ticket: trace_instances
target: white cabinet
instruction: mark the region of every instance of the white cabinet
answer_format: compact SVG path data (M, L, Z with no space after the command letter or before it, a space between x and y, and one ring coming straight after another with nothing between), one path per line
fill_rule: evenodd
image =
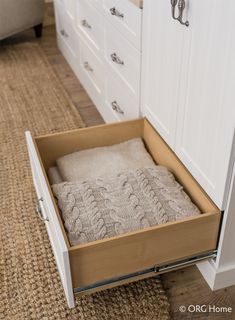
M58 3L62 6L63 6L65 12L69 15L71 19L74 19L75 17L75 12L76 0L56 0L54 1Z
M140 93L141 39L142 11L139 7L129 0L55 0L55 7L56 13L58 45L70 65L106 122L110 122L126 120L139 117L140 113ZM110 103L109 99L114 99ZM116 85L113 88L111 84Z
M142 23L141 25L142 17L142 10L138 6L133 4L130 0L103 0L103 8L105 17L125 36L127 40L131 42L139 51L141 48L141 31Z
M142 112L149 117L159 132L172 148L204 189L220 208L224 210L228 183L228 177L231 172L231 154L235 124L235 92L234 88L235 78L235 43L234 39L235 33L235 4L233 0L221 1L208 0L186 1L183 20L189 20L189 27L182 25L171 17L171 2L163 0L149 0L144 3L143 36L143 69Z
M67 14L65 14L64 9L63 2L60 0L56 0L58 1L55 1L56 24L57 36L57 41L58 45L67 61L68 61L72 69L74 69L77 63L77 59L78 45L76 40L77 36L72 18Z
M179 114L177 126L177 139L175 149L176 153L220 208L224 209L225 204L224 199L226 188L227 176L230 171L230 156L232 147L235 124L235 92L234 88L235 80L235 22L234 18L235 12L234 0L227 0L226 4L222 1L206 0L190 1L190 9L188 13L188 18L191 26L184 31L184 48L179 105Z
M155 1L151 0L144 2L143 19L143 42L142 95L141 112L148 117L161 135L170 146L174 148L175 140L176 121L178 104L179 78L181 68L182 52L182 47L184 31L180 25L176 23L171 17L171 11L170 1L162 0Z

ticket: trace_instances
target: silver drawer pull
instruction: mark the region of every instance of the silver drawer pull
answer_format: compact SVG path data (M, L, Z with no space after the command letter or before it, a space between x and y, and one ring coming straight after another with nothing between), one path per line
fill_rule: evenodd
M85 69L91 72L93 72L94 71L92 67L91 67L87 61L85 63L84 61L84 65L83 63Z
M124 114L124 112L120 107L117 102L118 101L113 101L112 103L111 101L112 108L113 110L120 114Z
M61 30L60 31L61 35L67 38L69 37L69 36L65 30L63 29Z
M124 65L124 61L123 61L118 57L116 53L113 53L109 56L111 56L112 61L118 64L123 65Z
M82 26L87 27L85 28L91 29L92 28L90 24L84 19L81 21Z
M183 18L183 13L186 5L185 0L171 0L171 4L172 18L180 22L180 24L184 25L188 27L189 25L189 21L185 21L184 23ZM176 8L178 2L178 8L179 14L177 18L175 14L175 10Z
M115 15L115 16L120 18L124 18L124 14L119 12L115 7L111 7L113 8L110 8L110 11L111 15Z
M49 218L48 217L44 218L43 215L42 210L40 204L40 202L43 202L43 198L42 197L38 199L36 204L36 208L35 209L36 213L40 219L40 220L45 221L49 221Z

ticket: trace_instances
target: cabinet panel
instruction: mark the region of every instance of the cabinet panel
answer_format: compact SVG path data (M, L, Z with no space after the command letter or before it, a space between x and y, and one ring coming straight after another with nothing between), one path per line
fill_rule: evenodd
M76 25L79 31L86 39L92 47L96 52L96 53L101 59L103 54L103 50L104 40L103 41L104 27L103 18L101 14L89 1L85 0L81 0L77 2L77 12Z
M234 21L235 11L235 5L233 0L226 0L226 6L222 0L198 0L189 2L188 18L191 25L185 31L184 49L181 82L179 115L177 126L177 138L175 151L183 162L220 208L224 207L224 196L226 192L227 175L230 169L230 160L235 124L235 92L234 88L235 78L235 48L234 35L235 25Z
M178 100L179 84L182 56L182 50L185 28L171 18L171 6L170 1L162 0L149 0L144 3L143 18L143 39L142 88L142 112L152 123L168 144L173 148L175 141L176 120L178 105Z
M105 86L105 103L106 107L112 111L113 115L113 121L123 121L138 118L139 116L139 101L132 96L134 95L130 95L124 84L123 84L109 72L109 76L106 77Z
M69 15L64 15L64 8L56 2L56 10L55 14L56 18L56 23L57 37L58 45L63 54L66 58L68 62L73 70L76 66L78 57L78 36L73 26L72 20L67 16Z
M120 82L124 83L128 91L138 100L140 92L140 68L141 56L140 52L125 39L110 23L106 22L105 26L104 47L104 58L105 62L109 69L111 73L118 77Z
M124 34L127 39L131 43L139 50L141 49L141 22L142 10L135 5L129 1L125 0L103 0L103 5L104 15L112 24L116 28L123 34Z
M61 6L62 6L64 10L65 10L69 17L73 19L75 18L76 0L55 0L56 5L57 3Z

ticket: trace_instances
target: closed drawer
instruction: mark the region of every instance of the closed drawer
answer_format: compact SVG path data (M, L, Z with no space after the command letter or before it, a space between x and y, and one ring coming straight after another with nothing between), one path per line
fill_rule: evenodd
M103 8L102 7L102 1L104 0L87 0L87 2L88 2L94 6L95 7L102 12Z
M187 170L146 119L141 119L133 121L123 122L76 130L33 138L28 131L26 137L32 171L36 190L42 190L44 213L44 217L49 216L48 234L51 242L68 302L70 306L74 305L73 296L73 288L81 289L87 286L124 275L136 273L154 266L189 258L211 251L216 248L220 222L220 213L218 209ZM116 144L137 137L143 138L147 148L157 164L166 166L172 172L201 211L201 215L190 217L180 221L172 222L144 229L114 237L75 246L70 246L67 237L61 218L48 181L46 173L50 167L54 165L57 158L75 151L90 148ZM93 288L93 291L102 289L102 284ZM152 272L143 277L157 275Z
M56 9L56 23L57 35L58 35L60 39L62 39L67 46L73 56L76 56L77 42L78 40L76 32L72 23L69 18L65 15L63 13L63 7L57 4Z
M110 72L114 72L119 79L126 85L134 96L139 100L140 80L140 61L141 57L139 52L109 24L107 22L105 29L105 36L104 51L105 61L107 65L110 69Z
M131 2L126 0L103 0L103 6L105 15L117 30L127 39L139 50L141 46L141 40L142 10L135 5Z
M95 54L84 41L80 38L80 68L89 80L91 85L96 91L100 96L103 92L104 82L103 68L103 64L102 63Z
M86 37L86 39L100 57L102 57L103 53L103 21L102 16L99 12L89 1L85 0L81 0L77 2L77 20L76 18L77 27L79 31L82 35Z
M65 13L73 20L75 19L75 15L76 9L75 11L76 6L76 2L78 1L74 0L55 0L55 5L57 6L58 4L61 8L62 7L63 12L67 12Z
M129 94L129 90L126 87L126 86L121 83L114 78L109 75L106 79L105 88L105 104L107 108L111 108L112 112L113 112L114 118L117 121L121 121L126 120L135 119L139 117L139 101L133 98L133 96Z

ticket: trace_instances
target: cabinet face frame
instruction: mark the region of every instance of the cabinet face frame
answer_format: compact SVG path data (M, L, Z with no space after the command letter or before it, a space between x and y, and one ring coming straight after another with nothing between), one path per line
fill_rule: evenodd
M61 233L67 245L71 272L72 284L73 288L90 285L96 282L139 271L160 264L171 262L214 250L216 246L220 221L220 213L218 209L205 193L187 170L146 119L136 120L75 130L63 133L53 134L35 138L34 142L48 188L54 204L54 208L61 227ZM55 159L61 156L78 150L107 145L112 145L136 137L142 137L148 150L158 164L164 165L170 169L194 202L204 214L198 216L190 217L176 222L172 222L114 237L71 247L68 242L67 236L46 175L47 169L55 163Z

